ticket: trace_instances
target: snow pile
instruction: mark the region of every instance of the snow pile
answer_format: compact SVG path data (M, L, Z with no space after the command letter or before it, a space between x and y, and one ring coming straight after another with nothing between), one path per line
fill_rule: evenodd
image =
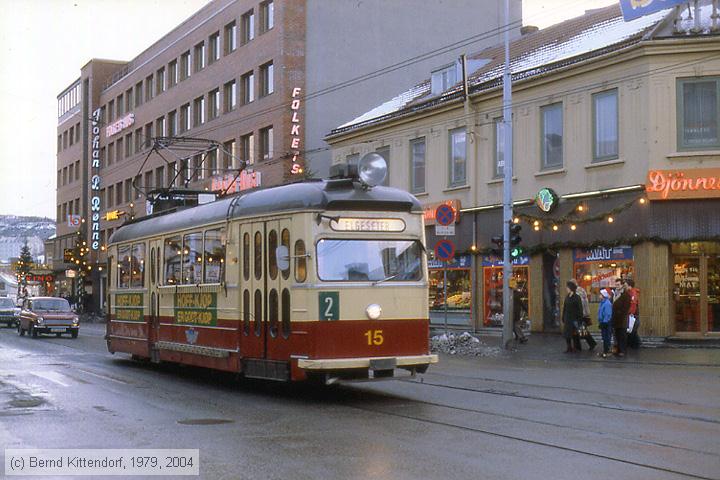
M430 347L432 352L439 352L452 355L475 356L486 357L499 355L501 352L500 346L489 346L478 338L467 332L457 335L453 333L439 335L431 337L430 342Z

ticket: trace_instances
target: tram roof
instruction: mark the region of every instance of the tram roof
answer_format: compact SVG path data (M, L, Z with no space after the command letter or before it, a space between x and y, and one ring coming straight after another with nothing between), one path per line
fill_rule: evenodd
M313 210L391 211L408 212L422 212L422 207L416 198L407 192L394 188L378 186L367 190L357 183L345 179L302 182L259 190L159 216L146 217L125 225L118 229L110 239L110 243L116 243L188 229L198 226L211 224L241 217L294 211Z

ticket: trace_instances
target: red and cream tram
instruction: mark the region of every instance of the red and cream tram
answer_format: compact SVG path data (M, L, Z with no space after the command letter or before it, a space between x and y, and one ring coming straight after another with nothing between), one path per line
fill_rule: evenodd
M123 352L155 362L167 361L241 373L248 377L297 382L311 377L329 383L337 380L393 377L397 368L423 373L438 357L428 352L429 316L422 208L411 194L392 188L370 186L353 177L291 184L253 192L170 213L149 216L121 227L112 237L108 249L109 280L107 342L109 352Z

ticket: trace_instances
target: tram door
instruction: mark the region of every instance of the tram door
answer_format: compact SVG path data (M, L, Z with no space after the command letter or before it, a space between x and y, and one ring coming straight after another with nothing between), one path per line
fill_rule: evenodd
M149 302L148 340L151 352L155 343L159 340L160 308L160 296L158 286L161 282L160 278L162 254L162 242L159 240L154 240L150 242L150 266L149 279L150 279L148 292Z
M287 360L289 354L288 339L290 332L289 312L290 314L289 270L281 271L278 266L276 254L276 250L281 244L289 248L290 219L281 219L272 221L265 222L266 237L265 241L266 253L266 288L265 295L266 313L265 336L266 340L265 347L265 358L272 360Z
M242 327L241 351L244 357L275 359L287 358L287 350L285 346L289 332L282 329L281 321L283 309L283 298L289 313L289 271L281 272L277 266L275 250L283 241L283 230L288 237L290 221L285 219L265 222L257 222L241 225L240 235L242 262L240 274L240 307Z

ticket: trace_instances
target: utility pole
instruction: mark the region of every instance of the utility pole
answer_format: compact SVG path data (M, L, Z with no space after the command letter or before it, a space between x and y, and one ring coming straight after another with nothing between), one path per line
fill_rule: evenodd
M513 161L512 98L510 60L510 0L505 0L505 30L504 34L505 52L505 63L503 79L503 132L504 136L503 159L504 163L503 168L504 177L503 182L503 320L502 343L503 348L509 348L512 340L513 322L513 297L509 281L512 275L512 268L510 252L510 227L512 220L512 189Z

